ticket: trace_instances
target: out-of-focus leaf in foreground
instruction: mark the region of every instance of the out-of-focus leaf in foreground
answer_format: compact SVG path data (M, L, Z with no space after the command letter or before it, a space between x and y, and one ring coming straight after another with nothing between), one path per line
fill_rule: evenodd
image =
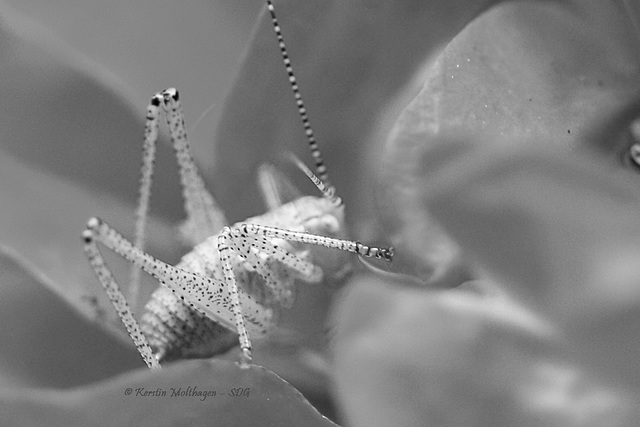
M195 426L270 425L336 426L315 410L297 390L269 370L256 365L243 370L234 362L215 360L184 362L174 365L158 373L143 371L114 378L92 386L65 391L40 390L36 391L0 391L4 425L57 426L80 425L111 426L135 425L144 426L167 426L188 425Z
M348 421L355 426L387 425L498 426L636 426L640 394L637 334L640 316L640 219L640 193L637 175L621 168L620 160L633 142L628 131L640 80L638 9L632 2L507 3L492 10L467 27L426 70L423 91L402 114L387 144L388 161L383 180L387 185L383 200L392 236L416 258L405 266L448 268L461 260L471 266L477 279L450 290L416 290L391 279L359 278L337 308L336 390Z
M636 261L640 255L640 223L638 216L640 197L636 174L611 168L586 156L562 153L552 150L522 151L511 149L503 143L481 150L454 143L449 149L429 151L428 158L459 158L457 166L443 162L435 175L425 174L425 192L429 209L472 258L478 261L497 282L508 288L508 293L563 330L567 345L574 348L572 357L610 375L615 375L617 382L640 386L637 359L640 349L635 338L640 314L640 271Z
M465 28L425 70L422 90L400 117L386 145L384 172L380 181L385 188L378 210L384 215L385 230L400 251L408 243L412 248L400 262L420 276L435 270L442 272L459 261L457 250L429 219L416 195L422 185L418 152L426 147L443 141L434 136L464 135L481 142L481 136L505 138L516 144L524 142L537 145L547 142L565 149L573 149L585 144L587 129L633 99L640 82L640 32L636 26L640 12L634 2L626 2L631 9L624 8L625 2L565 1L561 2L509 2L496 6ZM612 146L619 142L611 138ZM619 153L614 147L608 151Z
M341 305L336 348L336 389L354 426L393 425L562 426L631 426L637 421L640 396L637 331L640 327L640 270L636 264L640 254L640 192L635 175L613 168L601 159L562 151L558 148L519 145L447 139L426 151L420 161L424 167L422 200L432 214L461 247L464 256L476 266L480 280L450 291L429 291L404 288L400 283L384 283L379 279L361 277Z

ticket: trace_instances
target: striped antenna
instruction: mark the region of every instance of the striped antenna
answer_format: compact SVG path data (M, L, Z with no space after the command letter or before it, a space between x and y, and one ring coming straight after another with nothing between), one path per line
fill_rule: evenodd
M342 199L335 194L335 187L331 186L327 187L325 183L319 178L296 156L293 153L289 152L287 154L290 161L304 173L312 182L323 195L324 197L328 199L336 206L340 206L343 204Z
M267 0L267 7L272 18L272 22L289 80L296 102L298 111L301 118L311 153L315 161L316 172L317 176L328 190L335 194L335 190L328 177L327 170L322 156L317 144L307 113L291 63L279 23L275 14L275 10L271 1Z

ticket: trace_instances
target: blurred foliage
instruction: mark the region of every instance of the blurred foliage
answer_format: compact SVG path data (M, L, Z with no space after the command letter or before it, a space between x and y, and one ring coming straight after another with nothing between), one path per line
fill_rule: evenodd
M380 206L386 231L414 260L405 260L404 274L411 271L430 285L460 286L452 290L425 290L407 287L401 279L359 278L338 306L335 358L336 391L350 425L533 426L635 426L639 399L636 339L640 309L638 210L640 199L636 169L625 159L634 140L629 131L630 122L639 116L638 97L640 38L637 7L619 2L508 3L494 8L464 29L425 70L423 90L401 114L387 141L381 182L385 187ZM443 283L432 276L459 268L460 263L468 265L474 280Z

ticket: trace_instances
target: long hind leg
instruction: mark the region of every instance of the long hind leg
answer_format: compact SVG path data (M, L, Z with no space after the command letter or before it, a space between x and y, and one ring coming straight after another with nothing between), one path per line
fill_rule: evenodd
M85 253L94 271L105 290L138 351L149 368L153 370L160 369L160 365L157 360L147 340L134 316L124 295L120 289L97 246L94 237L94 233L90 230L86 230L83 234L84 246Z
M91 218L83 235L85 252L101 283L107 291L111 301L145 362L152 369L160 367L150 348L146 338L142 333L139 326L96 244L97 241L136 265L180 296L184 303L231 330L238 332L243 355L243 363L250 361L250 344L249 333L263 336L272 325L272 311L259 304L248 295L229 283L225 284L204 276L198 275L163 262L135 247L105 222L97 218Z
M169 129L170 136L178 164L185 211L187 217L181 228L182 235L189 244L193 246L221 230L227 224L226 219L222 211L208 191L193 159L188 141L183 112L177 89L171 88L153 95L147 109L143 154L139 190L139 197L136 215L134 246L144 250L146 228L159 127L158 123L160 110L164 111ZM137 267L133 266L130 272L129 285L129 294L132 306L136 306L139 291L140 271Z

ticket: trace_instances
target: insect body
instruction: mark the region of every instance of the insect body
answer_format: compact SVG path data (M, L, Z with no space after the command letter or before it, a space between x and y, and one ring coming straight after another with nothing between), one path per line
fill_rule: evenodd
M389 260L393 255L391 249L371 247L345 239L343 204L328 181L327 173L304 107L271 2L267 2L291 84L316 166L317 176L297 159L297 166L315 183L323 197L302 197L290 203L280 204L277 189L265 192L271 211L226 228L223 213L206 189L193 160L188 145L179 94L175 89L169 89L154 96L148 108L139 204L137 215L135 243L129 242L105 222L97 218L91 218L83 235L85 251L90 263L147 365L151 368L159 368L159 362L188 357L205 357L223 352L240 342L243 364L251 361L251 336L262 336L274 325L274 310L292 305L295 298L295 279L302 279L308 282L328 282L342 278L350 270L350 259L345 252ZM174 267L143 252L145 228L160 110L164 110L179 166L187 219L182 229L187 238L195 247ZM154 292L139 325L99 251L97 241L103 244L155 278L163 285ZM132 293L137 295L138 277L134 268L131 278Z
M240 288L254 299L267 307L277 305L289 307L293 304L295 296L294 280L299 277L308 282L326 282L339 280L348 273L350 264L345 257L324 257L314 247L308 252L303 245L281 239L272 238L258 251L245 251L245 258L238 256L239 250L231 257L232 268ZM159 360L171 360L188 357L205 357L220 353L236 345L238 341L236 329L229 329L195 311L187 309L178 295L165 287L159 287L152 295L141 321L141 326ZM283 230L309 233L321 236L342 237L342 210L323 198L305 197L293 203L287 203L260 216L248 219L231 227L239 238L240 244L250 245L249 233L243 230L243 224L258 224L275 227ZM218 240L222 234L216 234L198 245L175 266L200 275L214 278L223 284L225 279L218 249ZM313 264L305 265L306 271L300 272L278 260L274 245L283 253L295 254L302 260L313 260ZM265 325L250 332L254 335L263 335L269 327Z

